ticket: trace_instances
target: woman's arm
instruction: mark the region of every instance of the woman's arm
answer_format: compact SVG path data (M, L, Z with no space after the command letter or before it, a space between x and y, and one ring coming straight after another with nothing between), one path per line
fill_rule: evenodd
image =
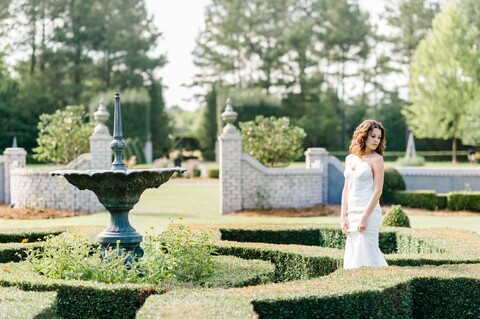
M341 202L341 225L342 231L345 235L346 234L349 227L348 220L348 185L346 177L345 179L344 186L343 188ZM348 155L345 161L345 166L346 168L348 164L349 166L349 157Z
M384 178L384 168L383 157L377 155L372 161L373 178L374 186L373 192L371 197L363 214L357 230L360 232L364 230L366 226L368 218L372 213L379 200L382 193Z

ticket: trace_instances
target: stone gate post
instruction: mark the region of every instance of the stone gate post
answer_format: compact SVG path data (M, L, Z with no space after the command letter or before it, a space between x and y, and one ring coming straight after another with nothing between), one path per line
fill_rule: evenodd
M10 189L11 181L11 169L15 167L16 168L24 168L26 165L26 159L27 153L24 148L13 147L11 148L6 148L3 154L4 158L4 177L5 203L11 204L11 187Z
M108 127L105 124L109 118L109 114L104 105L103 106L103 101L101 101L97 111L93 114L96 125L93 133L90 139L90 154L91 158L90 169L109 169L111 165L112 161L112 152L110 146L110 142L112 141L112 137L109 133Z
M242 192L241 169L242 146L241 137L237 129L233 124L237 117L237 113L233 109L230 98L226 102L226 106L225 110L221 115L222 119L226 124L218 140L219 142L220 181L221 189L220 209L222 214L232 213L242 209Z
M329 152L324 148L308 148L306 152L304 153L306 158L306 169L320 169L323 174L322 181L322 202L326 202L328 195L328 160Z

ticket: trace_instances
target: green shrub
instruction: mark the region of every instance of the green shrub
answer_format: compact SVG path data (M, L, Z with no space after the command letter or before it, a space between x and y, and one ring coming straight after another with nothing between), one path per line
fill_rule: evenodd
M392 202L396 204L408 207L426 209L430 210L434 210L438 209L439 201L437 195L434 191L397 191L392 194Z
M211 274L213 270L212 255L214 248L209 236L205 232L195 233L183 225L175 225L159 235L149 234L144 238L143 245L145 256L139 259L129 257L126 252L121 250L119 241L116 248L103 250L94 246L90 240L84 238L78 233L65 233L58 236L50 235L39 250L35 246L26 250L26 262L30 264L36 272L40 273L50 278L61 279L93 280L98 282L113 283L158 283L168 278L173 277L181 281L197 281Z
M219 168L211 168L207 169L207 174L209 178L213 178L218 179L219 177L220 171L219 173Z
M93 131L93 124L85 121L86 117L86 112L83 106L80 105L76 106L68 106L63 110L58 110L52 114L41 114L38 126L39 134L37 139L38 147L33 149L34 154L33 158L39 161L62 164L66 164L72 161L80 155L89 152L89 138Z
M450 193L447 195L448 201L448 206L447 204L448 209L455 211L465 210L468 211L480 212L480 192L467 192L463 193L459 192L457 193Z
M401 205L395 205L390 208L390 209L384 217L383 217L381 225L383 226L402 227L411 227L409 219L406 213L402 210Z
M412 158L402 157L397 159L396 164L400 166L424 166L425 164L425 158L420 156L416 156Z
M380 204L391 204L393 200L393 193L396 191L406 190L406 186L403 178L397 170L393 168L386 168L384 174L384 181L382 193L380 200Z
M243 151L253 157L261 163L270 167L283 167L287 166L302 155L303 151L302 146L303 141L306 135L303 129L299 127L290 125L290 120L286 117L278 118L272 117L266 118L262 116L257 116L255 121L240 123Z
M437 194L437 209L440 210L447 209L448 205L448 195L446 194Z

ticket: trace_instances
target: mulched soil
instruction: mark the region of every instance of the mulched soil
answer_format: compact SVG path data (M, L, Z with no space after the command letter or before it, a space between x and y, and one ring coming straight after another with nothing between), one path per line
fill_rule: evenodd
M12 208L6 205L0 205L0 219L44 219L61 218L68 217L85 215L85 213L54 209L43 209L21 208Z
M330 216L340 216L340 205L317 205L309 208L290 208L268 209L261 210L257 209L246 210L232 214L233 216L237 216L290 217L307 217ZM48 219L87 215L86 213L69 211L70 210L48 209L18 208L12 208L7 205L0 205L0 219ZM445 210L433 211L403 207L401 208L409 215L453 216L480 216L480 213L461 211L457 212ZM382 210L384 214L389 210L390 206L383 206Z

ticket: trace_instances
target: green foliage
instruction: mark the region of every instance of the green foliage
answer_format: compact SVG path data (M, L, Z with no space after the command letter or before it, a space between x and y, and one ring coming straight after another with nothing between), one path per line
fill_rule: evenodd
M265 165L272 167L284 167L302 155L302 143L305 136L303 129L294 126L290 126L289 119L285 117L277 119L273 117L265 118L262 116L257 116L254 122L248 122L240 123L243 147L243 151L249 154Z
M211 274L213 270L212 254L215 250L206 232L194 233L188 228L182 225L175 225L160 235L148 234L145 238L143 246L146 255L141 259L131 258L129 262L126 254L120 247L118 241L116 247L103 250L95 247L90 240L84 238L78 233L65 233L58 236L48 236L41 249L33 248L27 250L26 262L31 264L36 271L50 278L62 279L92 280L97 282L114 283L158 283L168 278L175 278L181 281L197 281Z
M217 122L217 91L214 85L211 90L207 94L205 97L205 107L203 111L201 124L198 131L198 137L202 151L203 157L207 160L215 160L215 145L217 138L218 127Z
M409 158L405 157L402 157L397 159L396 164L400 166L424 166L425 164L425 158L421 156L416 156L414 157Z
M233 106L238 115L236 121L237 123L251 121L255 120L256 116L273 117L280 117L282 114L281 102L276 96L267 95L259 88L234 88L222 87L217 94L217 109L218 131L220 132L223 126L220 114L224 111L227 99L230 98Z
M124 160L125 160L129 161L134 159L135 164L145 164L146 162L144 149L144 145L138 137L137 137L133 139L132 138L128 138L125 140L127 144L127 145L124 151L123 156Z
M382 219L382 223L381 224L382 226L403 227L411 227L410 225L410 221L407 214L402 210L401 205L393 205Z
M93 132L93 124L85 122L86 113L83 106L68 106L63 110L58 110L53 114L41 114L38 126L39 134L37 140L38 146L32 150L35 152L34 158L40 161L53 163L66 164L73 160L80 155L89 151L89 138Z
M448 2L432 22L432 31L420 43L415 53L410 67L411 79L409 90L411 104L406 107L403 113L411 130L420 138L431 138L452 139L453 160L456 160L456 138L460 139L466 143L474 143L480 140L479 130L480 124L476 118L480 111L477 101L479 85L478 76L480 69L477 60L479 53L477 42L479 31L467 21L455 4Z
M476 192L460 192L456 193L451 193L447 194L448 201L447 208L451 210L456 211L464 210L469 211L480 212L480 193Z
M406 190L406 186L402 176L396 169L392 168L386 168L384 172L384 181L382 193L379 203L386 204L392 203L393 197L393 193L396 191Z
M153 76L151 76L152 83L149 88L149 93L151 101L149 116L149 130L147 130L147 135L150 134L153 150L153 157L154 159L166 154L169 149L170 145L169 135L172 131L170 120L165 108L165 103L163 93L163 87L161 82L155 80Z
M433 191L395 191L392 196L392 202L396 204L402 205L407 207L418 208L433 210L439 209L439 200L436 193Z
M220 174L219 168L211 168L207 169L207 174L209 178L214 178L218 179Z

